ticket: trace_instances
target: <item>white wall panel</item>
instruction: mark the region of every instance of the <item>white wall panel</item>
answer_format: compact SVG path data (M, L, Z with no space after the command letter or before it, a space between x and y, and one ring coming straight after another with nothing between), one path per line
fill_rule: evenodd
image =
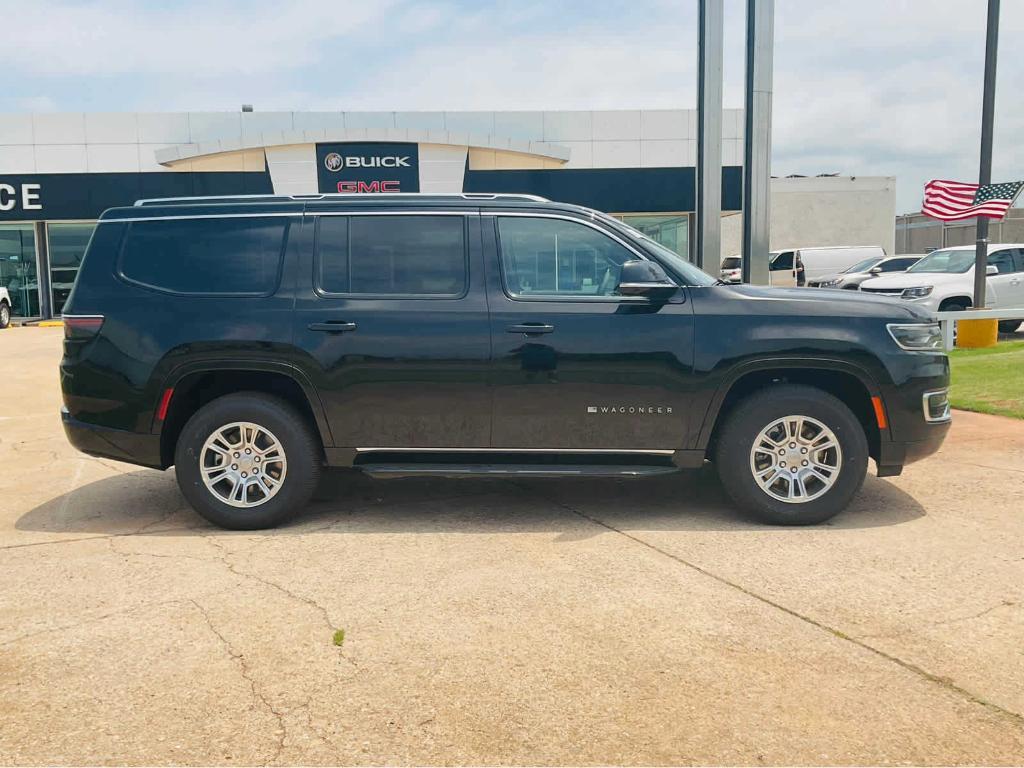
M594 141L607 140L638 140L641 136L641 112L637 110L624 111L596 111L592 113L592 128Z
M86 148L85 144L63 144L59 145L35 145L36 173L83 173L88 170Z
M395 127L394 112L346 112L344 115L345 124L347 129L386 129Z
M592 161L595 168L633 167L639 167L641 163L641 141L595 141L592 148L593 156Z
M315 144L310 144L279 147L269 147L265 150L268 169L270 173L274 192L278 194L315 194L318 190Z
M544 139L544 113L539 111L531 112L524 111L520 112L494 112L494 135L514 139L530 141L538 141Z
M33 139L36 144L84 144L86 140L85 131L85 117L83 113L53 113L51 114L33 114Z
M588 111L580 111L576 112L544 112L543 117L544 140L562 143L570 142L589 141L593 139L592 113Z
M589 141L561 141L560 144L569 148L571 153L569 159L564 167L569 168L589 168L594 167L593 158L593 142Z
M0 144L25 144L29 145L33 143L33 133L32 116L28 114L20 114L9 113L0 115Z
M133 144L139 141L138 121L136 113L85 113L85 141L89 144Z
M467 148L428 144L419 144L419 179L421 192L445 193L462 191L467 153Z
M201 142L216 141L222 138L228 138L237 139L241 134L241 112L189 112L188 116L190 137L189 141L193 143Z
M345 126L344 115L340 112L317 111L319 112L293 112L293 129L299 131L305 131L328 130L334 132L344 131Z
M494 133L494 112L445 112L445 127L448 131L466 134L482 134L489 135Z
M281 132L293 130L293 112L253 112L251 113L240 113L242 138L252 138L270 132ZM228 138L227 134L218 138Z
M640 138L644 140L667 140L690 139L695 137L689 135L689 125L687 117L688 110L643 110L641 114L641 121Z
M189 121L189 115L185 113L138 113L136 117L138 129L138 139L140 143L174 144L190 142Z
M445 117L442 111L424 112L398 112L394 113L394 124L396 128L409 129L443 131L445 128Z
M139 161L138 144L134 143L124 144L90 144L86 146L88 168L89 172L138 172L140 168Z
M29 144L20 145L0 145L0 173L36 173L34 145Z

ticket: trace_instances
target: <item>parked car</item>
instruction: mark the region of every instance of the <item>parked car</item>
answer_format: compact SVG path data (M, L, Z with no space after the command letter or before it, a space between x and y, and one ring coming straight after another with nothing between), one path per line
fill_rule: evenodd
M865 281L861 286L861 292L903 299L931 313L942 311L962 311L973 305L975 245L946 248L933 251L922 258L904 273L877 277ZM1021 307L1024 320L1024 244L989 244L988 249L988 263L986 283L986 305L994 309ZM1017 329L1021 320L999 321L1000 332L1011 332Z
M9 327L12 314L12 305L9 293L7 287L0 287L0 329L5 329Z
M915 254L890 257L870 257L837 274L825 276L808 282L808 287L835 288L840 289L857 290L863 282L879 275L898 272L904 272L922 258L924 254Z
M301 509L311 496L324 466L352 467L378 478L435 475L640 477L715 463L728 496L743 510L771 524L806 524L824 521L845 508L861 486L871 456L883 477L937 450L949 428L949 367L937 324L915 306L862 295L724 285L631 227L597 211L522 195L357 195L148 201L102 213L67 304L61 377L64 428L72 444L87 453L160 469L174 465L181 491L198 512L217 525L245 530L277 525Z
M723 258L720 273L721 280L726 283L733 284L742 282L742 258L739 254Z

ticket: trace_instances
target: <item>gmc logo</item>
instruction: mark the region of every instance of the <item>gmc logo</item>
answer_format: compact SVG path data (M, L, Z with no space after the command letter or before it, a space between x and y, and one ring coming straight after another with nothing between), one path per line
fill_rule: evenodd
M356 181L339 181L337 184L337 190L341 193L367 193L396 192L400 192L400 182L396 180L386 181L381 181L375 180L370 182Z

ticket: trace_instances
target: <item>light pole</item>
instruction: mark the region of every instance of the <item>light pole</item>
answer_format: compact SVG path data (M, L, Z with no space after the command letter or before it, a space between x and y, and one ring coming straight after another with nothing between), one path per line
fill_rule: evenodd
M979 185L983 186L991 184L991 171L998 35L1000 0L988 0L988 8L984 76L981 137L979 180ZM989 218L979 215L976 220L976 244L973 306L977 309L984 309L986 302L987 253L989 226Z

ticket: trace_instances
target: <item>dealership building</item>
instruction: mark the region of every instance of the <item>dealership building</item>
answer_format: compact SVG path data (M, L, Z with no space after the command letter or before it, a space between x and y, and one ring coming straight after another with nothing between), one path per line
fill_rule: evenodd
M616 111L482 112L296 112L52 113L0 115L0 285L9 288L15 316L41 319L61 313L97 218L104 209L148 198L223 195L407 192L442 193L528 193L593 207L618 217L681 254L690 257L695 206L696 110L622 110ZM890 177L827 177L772 179L772 248L824 245L880 245L893 254L895 181ZM739 252L743 143L741 110L726 110L723 115L723 256Z

